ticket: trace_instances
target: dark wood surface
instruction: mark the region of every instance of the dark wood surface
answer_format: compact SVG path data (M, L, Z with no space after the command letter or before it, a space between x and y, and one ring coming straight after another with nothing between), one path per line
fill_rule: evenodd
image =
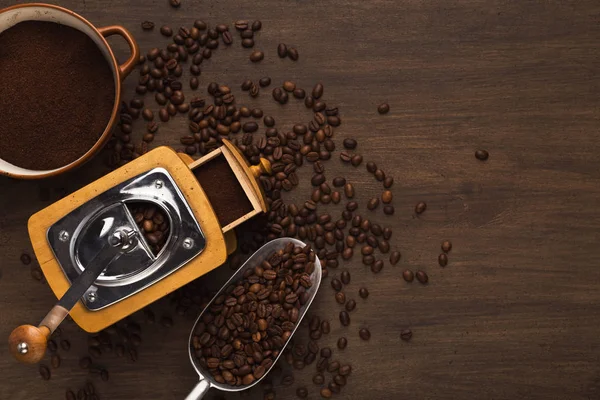
M347 294L359 301L349 329L340 327L332 291L326 280L311 311L331 320L333 332L319 342L333 346L340 335L348 336L349 348L333 357L353 365L353 373L338 399L600 399L600 290L600 233L600 177L598 140L600 3L592 0L564 1L381 1L334 0L326 1L183 1L181 9L172 11L165 0L61 1L99 26L121 24L131 30L144 50L168 43L157 33L142 32L140 22L146 19L177 27L201 18L212 24L246 18L264 21L256 45L267 54L263 63L252 65L238 43L217 53L203 68L202 86L213 80L232 85L240 103L260 106L277 119L280 130L311 117L301 104L293 102L282 108L274 104L266 90L254 101L238 89L243 79L270 75L275 84L289 78L308 90L316 81L325 83L325 100L340 107L343 123L335 136L339 150L343 137L357 137L361 153L394 177L395 216L385 218L380 209L371 219L394 227L393 247L402 250L403 259L395 268L387 264L381 274L373 275L357 258L341 266L353 272ZM26 229L27 218L37 210L106 172L98 160L67 176L36 182L19 182L0 177L0 337L6 338L17 324L38 322L55 301L49 287L30 278L30 269L19 262L21 252L31 252ZM111 374L108 384L91 376L102 399L183 399L197 379L185 350L194 315L178 316L165 300L153 307L173 315L176 324L171 328L144 324L138 362L133 363L107 355L102 361ZM35 367L19 365L10 358L5 341L0 342L0 399L63 399L66 387L79 388L89 377L77 367L77 359L86 352L87 335L68 322L62 332L74 344L48 382L42 381ZM327 163L327 176L346 175L356 184L363 209L367 199L378 194L382 187L363 168L355 171L335 159ZM282 388L274 377L278 399L293 399L296 386L307 385L312 399L320 397L310 380L315 365L295 374L295 384ZM174 145L186 129L183 117L160 129L157 143ZM430 285L406 284L400 279L403 268L422 269L429 273ZM298 47L300 61L279 60L275 48L280 41ZM449 266L443 269L436 265L441 240L453 240ZM224 267L204 281L216 288L231 271ZM292 197L300 200L307 196L309 171L299 173L304 181ZM483 164L473 157L476 148L488 149L491 158ZM427 201L428 210L417 219L412 210L419 200ZM409 326L415 334L409 344L400 340L399 331ZM379 116L375 108L385 100L392 106L389 115ZM362 326L371 328L371 341L360 341L357 331ZM131 99L137 72L126 84L125 99ZM358 288L364 284L372 294L366 301L358 298ZM111 39L122 60L126 55L125 43ZM144 123L134 126L139 141ZM262 390L252 390L252 398L262 398ZM1 7L15 2L0 0Z

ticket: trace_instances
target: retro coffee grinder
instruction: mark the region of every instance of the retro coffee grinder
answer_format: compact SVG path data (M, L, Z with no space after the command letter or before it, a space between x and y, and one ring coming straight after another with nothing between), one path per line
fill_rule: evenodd
M159 147L38 212L29 219L28 228L35 253L49 285L59 300L38 326L21 325L12 332L9 339L11 354L21 362L36 363L44 356L48 338L69 313L80 327L89 332L98 332L221 265L237 246L234 227L268 209L258 176L271 170L269 161L263 158L258 166L250 166L238 149L225 139L223 146L197 160L166 147ZM162 231L161 249L149 242L132 211L132 204L148 204L162 213L168 228Z

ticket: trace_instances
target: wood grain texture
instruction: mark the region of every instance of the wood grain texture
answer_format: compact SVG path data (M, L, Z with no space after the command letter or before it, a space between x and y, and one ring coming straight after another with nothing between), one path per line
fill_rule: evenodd
M177 27L201 17L212 25L242 18L263 20L256 47L265 51L265 61L251 65L238 40L230 49L220 49L202 68L202 89L210 80L230 84L240 103L263 107L282 130L311 116L295 101L284 107L274 104L267 89L255 101L238 89L243 79L270 75L275 85L289 78L307 90L318 81L325 83L325 100L340 107L343 122L335 137L339 150L343 137L356 137L365 160L374 161L394 178L394 217L373 212L373 220L395 228L391 247L402 250L402 261L395 267L387 266L375 276L356 259L339 267L352 271L352 281L345 292L359 303L349 329L340 327L337 306L327 280L314 303L314 312L332 321L332 333L319 342L333 346L341 333L348 337L349 347L333 356L355 368L339 399L600 399L600 348L597 335L600 324L600 248L600 177L598 140L600 5L597 1L409 0L252 1L248 2L184 0L180 10L169 9L166 0L64 0L60 4L82 14L98 26L122 24L135 35L143 52L168 42L157 32L143 33L139 24L146 19ZM0 178L0 337L7 337L16 325L37 322L55 301L49 288L31 279L29 268L19 263L21 251L30 251L25 222L32 213L107 172L98 159L75 173L39 182L20 182ZM102 399L182 399L197 379L187 357L187 338L196 315L176 316L173 328L145 325L137 363L109 356L99 360L111 373L107 384L92 376ZM86 352L86 335L71 323L66 323L62 333L74 343L49 382L41 381L35 368L18 364L9 357L6 342L0 342L1 399L63 399L66 387L79 388L89 377L77 367L77 359ZM380 194L381 186L362 167L355 171L333 159L326 164L328 178L345 175L357 186L362 211L367 199ZM315 365L297 373L294 385L281 388L276 377L277 399L293 399L296 386L307 385L312 400L319 397L310 379ZM184 117L160 127L157 144L175 144L186 128ZM406 267L428 271L429 286L403 284L400 271ZM276 46L281 41L298 48L301 57L297 63L277 58ZM445 270L436 265L443 239L451 239L454 246ZM203 280L215 289L231 272L225 266ZM310 172L303 169L297 201L308 192ZM158 316L174 310L166 299L152 306ZM491 158L483 164L473 157L476 148L487 148ZM401 342L398 332L408 326L415 332L411 343ZM365 325L373 332L370 342L360 341L357 330ZM412 214L415 203L424 200L429 209L418 218ZM110 38L122 60L127 56L127 44ZM389 115L378 116L376 107L385 100L392 107ZM371 294L367 301L357 298L360 285L368 287ZM135 71L123 93L133 94ZM249 398L262 399L262 390L253 390ZM140 138L144 123L134 125ZM212 391L207 398L216 399L222 394ZM0 0L1 7L15 2Z

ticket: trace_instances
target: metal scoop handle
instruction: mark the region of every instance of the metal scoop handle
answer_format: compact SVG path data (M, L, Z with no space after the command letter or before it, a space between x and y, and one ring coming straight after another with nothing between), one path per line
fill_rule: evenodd
M201 378L201 379L196 385L186 398L185 400L199 400L203 398L206 393L207 393L211 386L209 382L203 378Z

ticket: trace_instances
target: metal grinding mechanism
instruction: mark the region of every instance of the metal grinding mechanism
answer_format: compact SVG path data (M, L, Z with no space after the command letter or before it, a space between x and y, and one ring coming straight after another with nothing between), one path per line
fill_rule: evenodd
M24 325L17 327L9 337L9 349L17 361L35 364L43 358L49 337L68 314L85 331L98 332L221 265L238 246L233 228L268 209L258 178L261 174L271 172L269 161L262 158L258 166L250 166L238 149L225 139L223 146L197 160L166 147L157 148L51 205L30 218L28 228L34 251L49 285L59 300L38 326ZM145 226L140 226L142 213L132 211L140 203L162 215L159 225L165 229L149 235Z

